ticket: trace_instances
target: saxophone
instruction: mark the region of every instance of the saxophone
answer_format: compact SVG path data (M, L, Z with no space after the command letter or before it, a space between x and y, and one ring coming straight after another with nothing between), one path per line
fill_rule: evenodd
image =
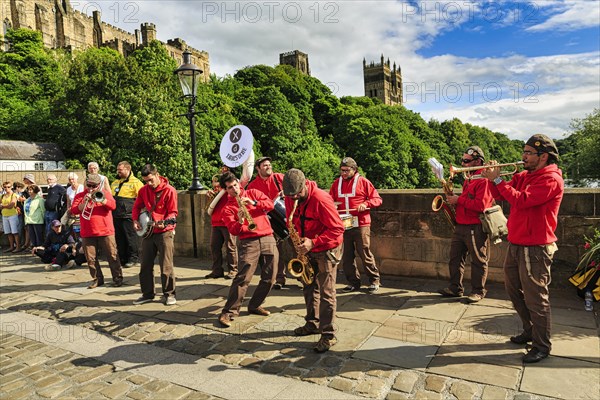
M296 199L292 210L289 217L287 225L289 233L289 236L296 251L297 257L290 260L287 265L287 268L290 274L307 286L313 283L315 277L313 269L309 262L308 257L302 252L300 248L302 241L292 221L296 209L298 204L298 199Z
M248 223L248 228L251 232L252 231L256 230L257 226L250 214L248 210L238 194L235 195L240 210L243 214L243 219L239 221L242 225L245 219Z

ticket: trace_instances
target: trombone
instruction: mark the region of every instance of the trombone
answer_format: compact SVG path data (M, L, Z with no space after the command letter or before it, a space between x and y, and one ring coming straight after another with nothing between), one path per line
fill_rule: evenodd
M450 165L449 171L450 181L457 175L462 173L465 179L478 179L482 178L481 175L477 175L471 176L470 172L482 170L482 169L493 168L499 167L499 168L512 166L512 170L505 171L501 171L500 176L506 176L515 174L518 170L518 167L524 164L523 160L518 162L500 164L488 165L469 167L455 167Z

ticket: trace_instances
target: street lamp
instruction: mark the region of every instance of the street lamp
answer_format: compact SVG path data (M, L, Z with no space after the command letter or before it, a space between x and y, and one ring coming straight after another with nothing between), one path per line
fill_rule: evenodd
M198 175L197 152L195 128L195 109L197 88L199 84L200 76L203 72L200 68L191 62L191 53L188 49L183 52L183 64L173 72L178 75L183 93L183 97L190 99L187 113L180 115L188 118L190 125L190 131L192 150L193 174L192 184L188 190L195 191L204 189L200 182Z

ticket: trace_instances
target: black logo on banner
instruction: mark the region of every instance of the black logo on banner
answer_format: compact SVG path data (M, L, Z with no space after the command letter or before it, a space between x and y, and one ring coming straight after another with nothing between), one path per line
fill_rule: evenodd
M232 146L232 153L237 153L240 149L239 143L238 145L237 143Z
M241 140L242 134L241 130L238 128L234 128L230 134L230 140L232 143L236 143Z

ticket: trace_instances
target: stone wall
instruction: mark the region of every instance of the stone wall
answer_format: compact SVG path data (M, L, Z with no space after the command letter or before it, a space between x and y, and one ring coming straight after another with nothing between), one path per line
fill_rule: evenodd
M372 231L372 248L382 273L388 275L427 277L444 279L448 278L447 264L450 246L451 230L443 214L431 212L431 201L440 191L432 190L380 190L384 205L372 213L373 218ZM556 254L553 269L553 285L564 285L567 277L577 263L581 254L584 233L589 235L594 227L600 228L600 189L567 189L561 206L557 231L559 250ZM206 192L197 193L179 192L179 205L180 213L177 226L176 255L194 256L193 246L191 205L194 204L197 247L197 256L201 258L209 258L210 220L205 218ZM506 242L492 246L489 279L498 282L503 281L502 266L506 249ZM509 205L502 203L505 214L509 215ZM470 277L470 271L467 267L466 277Z

